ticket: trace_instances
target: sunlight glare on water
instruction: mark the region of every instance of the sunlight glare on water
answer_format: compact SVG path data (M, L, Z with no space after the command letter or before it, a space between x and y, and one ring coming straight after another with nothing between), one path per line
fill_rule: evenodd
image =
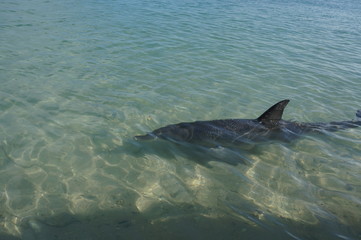
M355 119L355 112L360 109L361 81L361 4L356 0L342 1L247 1L173 1L169 0L103 1L54 1L50 0L10 1L4 0L0 5L0 239L271 239L361 239L361 130L357 128L318 135L307 135L289 143L270 141L251 149L246 147L237 150L225 148L202 149L164 141L138 142L133 137L172 123L229 118L256 118L272 105L283 99L292 99L284 114L285 119L303 122L325 122Z

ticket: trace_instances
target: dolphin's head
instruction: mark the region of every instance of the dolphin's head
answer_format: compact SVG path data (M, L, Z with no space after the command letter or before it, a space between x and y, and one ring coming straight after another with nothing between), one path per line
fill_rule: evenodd
M179 123L181 124L176 124L170 125L154 130L153 132L146 135L140 136L136 136L135 139L140 140L147 140L154 139L158 137L159 138L167 140L180 141L189 141L192 139L193 133L193 128L190 124L184 123Z
M193 128L191 125L184 123L180 123L182 124L178 124L170 125L157 129L153 132L153 134L160 138L168 140L181 141L190 141L193 135Z

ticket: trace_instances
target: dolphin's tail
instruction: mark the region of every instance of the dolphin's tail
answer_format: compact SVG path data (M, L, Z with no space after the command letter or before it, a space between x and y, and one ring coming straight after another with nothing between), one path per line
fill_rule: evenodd
M335 122L337 121L326 123L313 123L307 124L307 125L311 131L322 131L324 130L332 132L347 129L352 128L356 128L361 126L361 109L356 112L356 118L355 120L347 121L343 121Z
M141 141L152 140L156 138L157 137L153 134L147 134L145 135L139 135L134 137L135 140Z
M356 116L358 119L358 121L361 121L361 109L356 112Z
M361 109L357 111L356 114L356 118L355 123L357 126L361 126Z
M356 128L361 126L361 109L356 112L356 119L351 121L347 121L341 122L335 124L336 126L342 129L352 128Z

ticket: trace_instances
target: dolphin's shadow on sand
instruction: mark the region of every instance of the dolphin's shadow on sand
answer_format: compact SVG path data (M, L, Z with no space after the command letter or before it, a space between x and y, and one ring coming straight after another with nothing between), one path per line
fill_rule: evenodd
M62 240L75 239L79 240L92 239L96 240L104 239L108 240L131 239L139 240L156 239L210 239L223 239L227 240L236 239L277 239L281 240L296 239L340 239L339 236L356 236L361 233L355 226L347 226L334 222L320 220L317 224L308 224L284 218L267 213L261 213L254 209L245 210L245 206L232 207L237 209L237 214L230 213L226 214L213 215L211 209L195 204L174 204L160 201L144 211L138 211L135 206L130 206L130 209L121 208L117 209L100 210L91 214L76 214L66 213L50 216L34 216L23 220L19 228L20 236L16 237L0 233L1 240ZM262 217L258 217L260 213Z
M251 156L260 152L258 146L248 146L248 149L221 147L222 146L210 148L189 143L179 142L171 142L160 139L156 141L147 141L141 142L131 139L129 139L123 142L122 150L136 157L143 157L146 155L153 154L165 159L176 159L183 158L191 161L206 167L211 168L210 162L223 162L235 166L239 164L248 165L252 163Z

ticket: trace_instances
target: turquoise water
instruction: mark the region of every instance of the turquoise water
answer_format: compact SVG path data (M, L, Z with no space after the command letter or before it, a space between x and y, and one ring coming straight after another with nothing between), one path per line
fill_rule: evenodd
M356 110L361 108L361 2L354 0L342 1L270 0L248 1L173 1L169 0L101 1L3 0L0 4L0 239L272 239L361 239L361 129L350 129L318 136L304 136L292 143L269 142L253 150L212 149L201 151L191 147L187 148L163 141L144 143L134 141L132 137L172 123L223 118L255 118L278 100L291 99L283 118L306 122L354 119ZM227 163L241 162L237 165Z

